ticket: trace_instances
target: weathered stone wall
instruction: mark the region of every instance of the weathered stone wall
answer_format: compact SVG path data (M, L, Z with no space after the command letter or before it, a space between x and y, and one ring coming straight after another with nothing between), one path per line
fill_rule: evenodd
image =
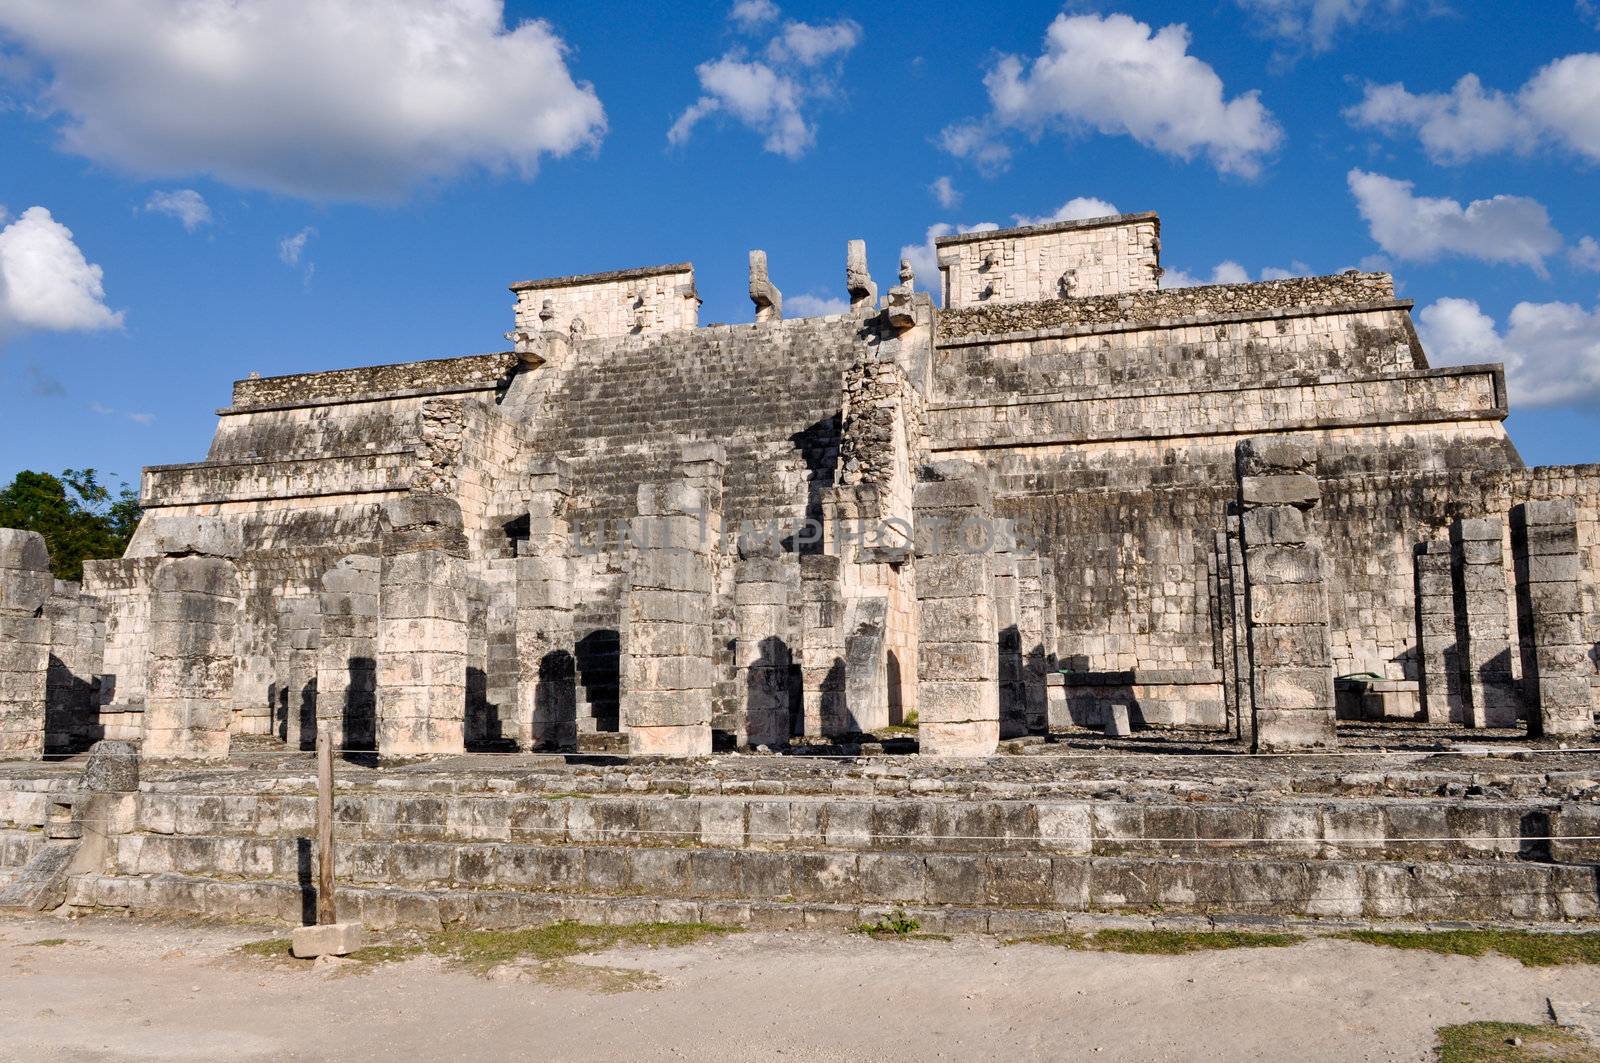
M1075 296L1097 296L1155 289L1159 276L1159 221L1154 214L1135 214L946 236L935 240L946 307L959 308L977 304L1010 303Z
M345 401L368 401L378 396L418 393L436 394L451 390L494 390L515 363L514 354L488 354L261 378L255 377L236 381L233 387L233 406L236 410L248 408L301 407L309 403L335 403Z
M692 329L697 325L699 304L691 263L679 264L521 282L510 286L516 297L515 318L517 330L532 332L550 328L572 333L575 320L581 319L578 335L602 337Z
M7 759L37 759L45 753L47 674L50 645L50 625L44 611L53 586L45 540L36 532L0 528L0 755Z

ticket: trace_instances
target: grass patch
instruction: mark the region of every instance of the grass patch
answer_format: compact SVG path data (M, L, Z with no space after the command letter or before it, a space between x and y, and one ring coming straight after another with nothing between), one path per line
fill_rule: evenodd
M1600 1063L1600 1055L1575 1033L1560 1027L1497 1022L1474 1022L1465 1024L1441 1027L1437 1032L1435 1055L1439 1063L1551 1063Z
M921 926L920 921L907 915L903 910L896 910L872 923L860 923L852 932L871 937L877 940L892 940L947 941L951 940L950 935L919 932Z
M246 943L235 947L232 951L238 955L271 959L279 959L290 958L291 943L289 939L281 939L275 938L259 941Z
M1399 931L1378 931L1362 930L1343 933L1339 937L1368 944L1395 948L1424 950L1439 954L1478 957L1492 952L1514 959L1529 967L1555 966L1573 964L1600 964L1600 933L1545 933L1509 930Z
M1300 943L1305 939L1295 934L1234 931L1199 931L1119 929L1107 929L1092 933L1069 931L1022 938L1011 943L1030 943L1051 945L1081 951L1116 952L1145 955L1180 955L1204 951L1239 948L1283 947Z
M28 943L28 947L50 947L68 944L68 939L62 938L47 938Z

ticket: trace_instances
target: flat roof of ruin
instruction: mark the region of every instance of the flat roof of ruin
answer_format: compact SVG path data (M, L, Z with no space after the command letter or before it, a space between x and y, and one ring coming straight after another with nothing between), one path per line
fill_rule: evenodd
M602 272L584 275L573 275L522 281L511 284L508 289L513 292L552 289L592 284L617 282L661 275L692 272L693 268L691 261Z
M935 238L935 247L942 247L991 239L1041 235L1073 230L1082 230L1126 224L1132 222L1153 222L1159 232L1160 220L1156 212L1139 212L1084 219L1062 221L1000 229L951 234Z

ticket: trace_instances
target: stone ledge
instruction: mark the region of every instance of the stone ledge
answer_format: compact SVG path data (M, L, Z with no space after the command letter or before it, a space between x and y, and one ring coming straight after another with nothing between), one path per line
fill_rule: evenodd
M657 276L693 272L693 263L685 262L614 270L582 275L569 275L516 282L508 286L508 291L517 292L575 287L619 282Z

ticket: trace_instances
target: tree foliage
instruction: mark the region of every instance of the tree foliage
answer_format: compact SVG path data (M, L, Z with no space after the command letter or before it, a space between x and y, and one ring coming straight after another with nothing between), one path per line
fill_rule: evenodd
M53 574L60 580L81 580L84 560L121 557L138 524L142 512L135 493L124 482L114 494L111 488L101 483L96 469L65 469L60 475L24 470L0 493L0 527L35 531L43 536L49 549Z

